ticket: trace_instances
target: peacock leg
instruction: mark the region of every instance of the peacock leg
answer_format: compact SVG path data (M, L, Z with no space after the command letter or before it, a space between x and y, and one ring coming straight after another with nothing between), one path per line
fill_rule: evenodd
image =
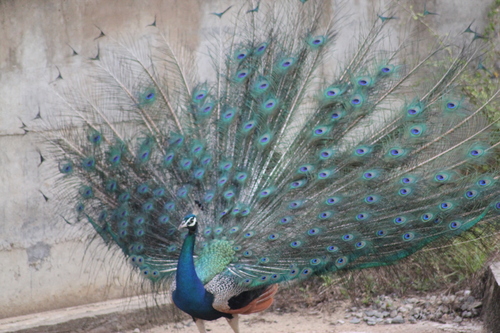
M230 326L233 330L235 333L239 333L239 326L238 328L239 319L238 314L233 314L233 318L232 319L226 318Z
M198 329L200 333L206 333L205 324L204 325L204 320L198 318L194 318L193 316L193 318Z

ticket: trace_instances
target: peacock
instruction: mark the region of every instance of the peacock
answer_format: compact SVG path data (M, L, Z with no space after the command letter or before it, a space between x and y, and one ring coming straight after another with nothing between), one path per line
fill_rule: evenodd
M58 163L55 178L59 214L67 223L82 222L107 245L117 250L145 280L162 290L170 288L174 304L192 317L201 333L206 332L203 322L225 317L234 331L238 333L238 315L259 312L271 306L279 285L307 279L313 276L393 264L430 244L442 244L481 223L496 224L500 210L500 183L494 161L500 144L493 127L499 119L487 120L482 110L498 96L498 91L482 105L471 105L463 94L464 74L482 55L481 36L468 27L468 38L461 48L443 40L427 53L407 39L391 51L384 43L384 28L397 18L380 14L367 33L359 38L358 47L341 61L334 50L337 30L322 1L283 0L240 4L212 14L225 23L232 16L233 24L223 28L222 38L208 49L213 68L209 80L198 80L192 69L197 67L161 34L148 36L146 41L100 43L98 54L89 61L90 72L65 87L61 74L54 84L61 99L59 116L45 120L52 130L46 136L51 158Z

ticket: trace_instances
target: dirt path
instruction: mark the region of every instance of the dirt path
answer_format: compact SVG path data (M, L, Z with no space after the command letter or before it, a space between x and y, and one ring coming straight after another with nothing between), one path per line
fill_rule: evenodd
M414 324L409 323L399 324L378 324L373 326L369 326L363 322L358 324L352 324L347 320L344 319L344 313L341 309L332 314L322 314L318 313L306 314L291 313L281 314L269 312L240 317L240 323L241 333L258 333L262 332L285 333L402 333L437 333L444 332L467 333L477 333L481 332L481 323L474 321L470 321L459 324L444 324L428 321L420 321ZM146 330L136 330L124 332L125 333L163 333L167 332L178 333L199 333L193 321L187 320L186 321L162 326ZM224 319L206 323L207 332L220 333L234 333Z
M459 308L468 304L474 309L477 302L458 301L447 296L426 295L420 298L389 299L393 303L391 313L373 310L373 306L357 307L346 301L335 301L334 305L296 308L290 301L288 309L284 309L284 301L280 302L280 307L276 306L274 310L240 317L241 333L258 333L262 332L285 333L440 333L448 332L463 333L482 333L482 324L479 320L457 316L457 312L446 311L445 307ZM165 303L159 307L145 308L144 296L120 299L10 318L0 319L0 332L38 333L45 332L98 333L198 333L196 326L188 316L175 309L168 299L163 299ZM220 319L206 324L207 331L211 333L233 333L225 319ZM379 317L372 313L377 312L384 315L381 323L370 325L366 323ZM386 324L383 322L396 321L392 312L405 319L403 324ZM429 320L433 314L435 316L441 310L444 314L437 317L442 323ZM384 296L377 299L388 301L388 297ZM182 322L176 322L180 318L185 318ZM446 307L444 301L451 301ZM356 325L350 321L359 321ZM378 309L383 304L379 302Z

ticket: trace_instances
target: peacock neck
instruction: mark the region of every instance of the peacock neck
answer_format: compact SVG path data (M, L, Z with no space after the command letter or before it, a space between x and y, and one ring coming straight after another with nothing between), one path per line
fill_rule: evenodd
M196 273L193 256L196 236L194 230L190 230L184 241L179 257L176 275L176 288L173 294L173 300L177 307L194 317L206 320L214 320L222 316L231 317L230 315L220 313L214 309L212 305L213 299L213 295L206 291L203 284Z
M176 277L176 290L181 293L185 297L190 298L194 296L200 299L204 297L205 291L203 284L196 273L193 256L194 252L195 238L196 240L195 231L190 230L184 241L178 262Z

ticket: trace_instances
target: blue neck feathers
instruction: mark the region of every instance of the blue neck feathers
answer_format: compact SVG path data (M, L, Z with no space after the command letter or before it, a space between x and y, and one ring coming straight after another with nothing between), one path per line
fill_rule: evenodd
M195 231L190 230L184 241L179 257L176 275L176 288L172 296L174 302L176 306L193 317L205 320L214 320L223 316L228 318L232 318L231 314L222 313L214 309L212 305L214 298L212 294L207 292L196 273L194 263L193 254L196 236Z

